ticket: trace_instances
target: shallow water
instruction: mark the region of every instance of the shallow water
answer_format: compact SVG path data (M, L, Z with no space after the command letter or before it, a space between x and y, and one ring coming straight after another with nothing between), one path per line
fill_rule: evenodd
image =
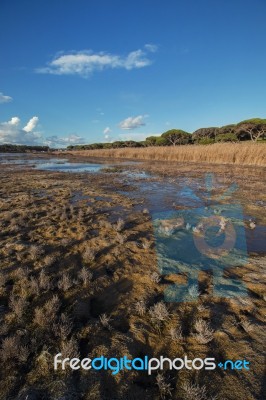
M51 161L47 162L38 163L35 167L36 169L41 170L53 171L64 172L97 172L101 170L101 169L106 166L102 164L90 163L74 163L68 162L66 159L63 163L61 159L60 162Z
M100 170L104 167L106 167L106 164L94 163L82 162L78 163L71 162L67 159L58 158L54 157L48 158L42 158L30 157L26 154L14 154L4 153L0 155L0 164L16 165L20 165L29 166L39 170L55 171L62 172L96 172Z
M72 162L66 158L62 158L42 156L40 157L23 153L2 153L0 156L0 164L4 164L16 168L22 165L39 170L62 172L85 173L95 173L100 172L105 173L104 169L108 169L110 173L114 168L114 173L117 172L117 178L113 181L113 185L120 184L125 185L125 189L115 191L132 199L133 203L132 210L136 212L143 211L146 207L152 216L157 213L166 212L171 212L175 210L194 210L194 214L198 209L201 214L203 209L207 209L206 205L211 205L208 198L208 188L205 187L207 182L201 179L178 177L176 179L170 178L163 178L151 174L144 170L127 169L127 165L140 164L137 162L120 162L123 168L118 171L116 171L117 163L109 162L111 163L79 162ZM249 253L266 254L266 227L258 225L253 231L245 227L246 246ZM114 221L118 216L126 217L129 210L124 210L119 206L117 210L115 206L111 211ZM73 195L71 202L76 203L81 200L90 200L80 192ZM248 216L242 215L242 224L253 216ZM216 208L212 204L214 213L223 205L216 204ZM257 207L264 207L265 205L260 202ZM107 200L99 198L95 200ZM221 216L225 212L222 209Z

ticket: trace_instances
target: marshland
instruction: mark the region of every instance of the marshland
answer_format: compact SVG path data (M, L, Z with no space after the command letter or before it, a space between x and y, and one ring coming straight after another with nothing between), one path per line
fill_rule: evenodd
M238 165L217 165L213 164L109 159L74 156L69 154L55 155L34 154L14 155L1 155L0 174L1 184L0 191L1 229L0 234L1 364L2 362L0 399L181 399L201 400L214 399L263 399L265 324L265 312L266 220L265 167ZM197 285L190 286L183 301L165 301L165 293L170 285L183 285L188 281L189 268L181 268L174 273L165 274L159 269L156 225L153 218L159 212L180 211L207 206L206 178L212 171L211 197L216 211L228 202L241 205L248 257L244 265L238 265L224 270L224 277L241 281L246 289L246 296L215 296L212 271L205 269L199 271ZM59 352L66 357L104 356L109 357L170 357L213 357L221 361L228 359L247 359L250 363L250 371L197 370L159 371L149 376L141 371L123 371L113 376L110 371L53 371L53 357ZM236 188L230 199L223 199L223 194L232 184ZM189 223L178 228L185 238Z

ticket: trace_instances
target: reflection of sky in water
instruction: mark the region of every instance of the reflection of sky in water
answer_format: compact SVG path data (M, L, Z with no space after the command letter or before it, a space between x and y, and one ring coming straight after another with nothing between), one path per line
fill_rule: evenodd
M36 167L36 169L43 170L55 171L64 172L96 172L100 170L104 166L103 164L87 163L72 163L68 162L60 163L51 162L48 162L44 163L39 163Z
M50 158L46 159L42 158L31 158L24 154L4 154L6 153L0 155L0 164L3 164L32 166L36 169L41 170L53 171L66 172L96 172L103 168L104 164L92 163L85 162L73 163L69 162L68 159L56 158Z

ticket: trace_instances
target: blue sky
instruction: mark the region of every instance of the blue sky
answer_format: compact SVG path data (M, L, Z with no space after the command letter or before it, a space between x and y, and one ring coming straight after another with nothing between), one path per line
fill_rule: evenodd
M118 0L0 0L0 142L27 143L47 143L54 146L128 139L141 140L147 136L161 133L171 128L178 128L191 132L200 127L219 126L253 117L266 117L266 26L265 22L266 0L136 0L132 1Z

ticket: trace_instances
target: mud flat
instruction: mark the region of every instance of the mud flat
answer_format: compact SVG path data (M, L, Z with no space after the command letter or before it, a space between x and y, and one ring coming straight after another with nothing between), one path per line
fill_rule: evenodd
M57 399L61 398L82 399L215 399L263 399L263 392L266 295L265 268L266 264L265 229L266 220L265 167L217 166L180 163L114 163L98 161L92 170L74 166L81 160L73 159L52 161L54 169L32 159L24 163L10 162L0 164L0 198L1 222L0 241L1 358L2 362L0 399ZM206 207L207 200L214 206L219 200L219 206L235 203L241 206L243 213L243 224L246 234L248 258L246 263L224 271L224 277L243 281L247 292L246 296L220 297L214 296L212 273L207 270L200 271L197 285L188 291L186 301L164 302L164 293L171 284L181 285L186 283L189 271L180 269L180 273L164 275L159 268L153 217L155 213ZM144 371L128 371L113 375L108 371L53 371L53 358L59 351L66 357L104 356L109 357L160 357L179 358L214 357L218 360L249 360L250 371L216 369L212 371L196 370L160 371L148 376ZM234 190L230 198L222 196L233 184ZM212 171L211 201L207 184Z

